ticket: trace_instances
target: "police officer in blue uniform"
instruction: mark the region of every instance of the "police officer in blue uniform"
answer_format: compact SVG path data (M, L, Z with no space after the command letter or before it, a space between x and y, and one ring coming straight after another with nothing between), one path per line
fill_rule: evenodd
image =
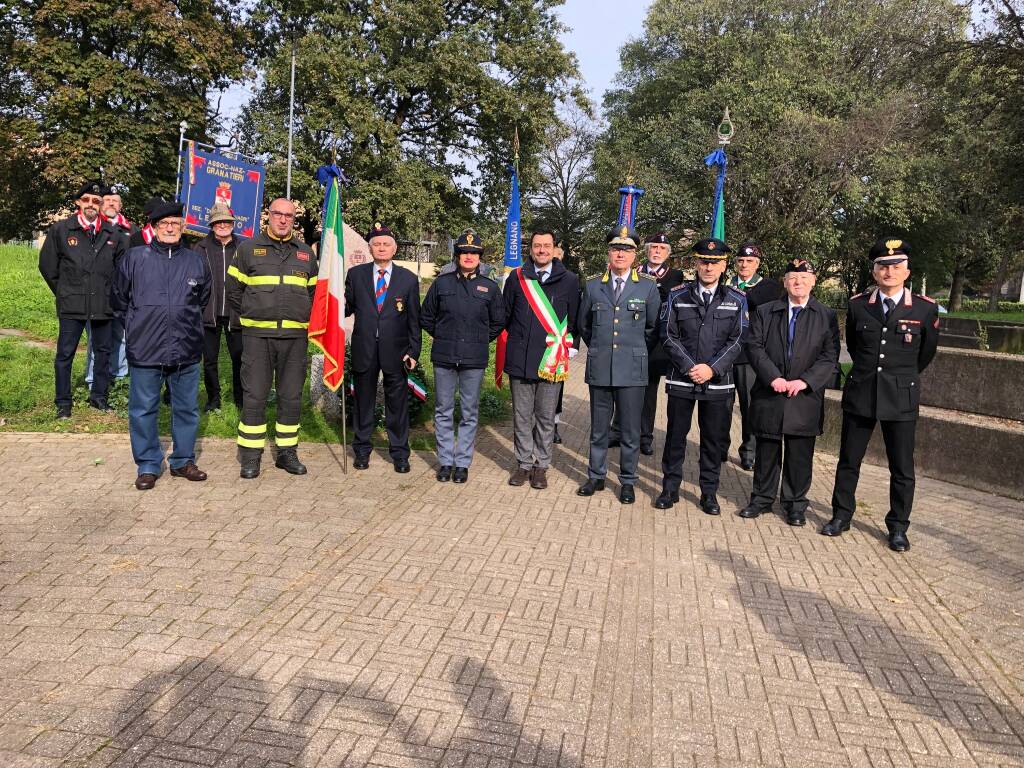
M707 238L694 245L697 279L671 291L662 313L662 340L671 361L671 370L665 382L669 397L667 434L662 463L664 477L662 491L654 503L657 509L668 509L678 500L686 442L693 411L697 406L700 435L699 467L700 505L705 514L718 515L722 512L717 497L722 455L728 443L728 413L734 392L733 367L742 345L747 324L747 309L744 292L728 286L722 279L730 248L718 238Z
M641 419L648 378L649 350L655 344L660 301L657 284L653 278L639 273L633 266L637 247L637 236L625 225L612 230L608 237L608 269L602 276L589 279L582 295L577 321L579 335L587 345L586 381L589 385L591 410L591 431L588 479L576 492L581 496L590 496L603 489L606 475L609 432L614 408L620 423L620 503L634 504L641 433Z
M910 244L898 238L884 238L875 243L869 254L876 287L850 299L846 320L846 344L853 361L843 392L843 422L832 504L832 518L822 529L820 534L836 538L851 527L860 468L876 423L880 423L890 471L890 508L885 519L889 535L889 548L902 553L911 547L907 534L915 487L914 444L920 396L920 374L935 357L939 336L937 304L931 299L911 292L904 286L909 277Z

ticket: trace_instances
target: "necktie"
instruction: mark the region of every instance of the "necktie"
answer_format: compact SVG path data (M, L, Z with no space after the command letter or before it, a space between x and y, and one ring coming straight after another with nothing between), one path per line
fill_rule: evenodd
M710 305L712 296L711 292L706 291L702 291L702 302L706 309Z
M379 314L382 310L387 290L386 273L386 269L379 269L378 272L379 276L376 285L375 295L376 307Z
M548 275L547 271L540 271L538 274L539 280L542 284L547 281L546 280Z
M617 277L614 292L614 299L617 303L621 296L623 289L623 280L621 277Z
M793 353L793 345L797 318L803 307L793 306L788 329L788 343L787 354L790 359Z
M885 310L885 317L887 318L890 313L894 310L895 306L895 301L890 298L885 298L883 303Z

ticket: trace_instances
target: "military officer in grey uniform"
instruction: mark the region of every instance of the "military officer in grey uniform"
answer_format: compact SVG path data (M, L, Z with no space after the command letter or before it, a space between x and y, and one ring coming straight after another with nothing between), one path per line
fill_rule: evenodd
M582 296L577 319L578 332L588 348L585 378L590 388L591 426L588 479L576 492L581 496L591 496L604 487L610 426L614 410L620 417L620 503L634 503L641 432L641 417L648 378L649 352L656 340L660 301L657 283L652 277L640 274L633 266L636 257L637 237L627 226L620 226L608 236L608 270L601 276L588 280Z

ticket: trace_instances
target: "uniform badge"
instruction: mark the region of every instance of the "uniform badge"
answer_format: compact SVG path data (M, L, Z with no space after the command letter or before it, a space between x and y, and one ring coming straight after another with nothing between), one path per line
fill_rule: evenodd
M67 242L70 247L75 247L78 243L77 237L72 236L67 237Z
M263 256L267 255L267 248L253 248L253 256Z
M296 253L297 259L304 261L309 261L309 254L301 251Z
M486 285L477 285L476 289L481 292L487 293L489 289Z
M904 336L904 343L910 344L913 340L913 335L910 333L906 333Z
M304 279L308 279L308 273L300 270L293 270L291 275Z
M400 297L395 297L395 305L397 312L404 312L404 300Z

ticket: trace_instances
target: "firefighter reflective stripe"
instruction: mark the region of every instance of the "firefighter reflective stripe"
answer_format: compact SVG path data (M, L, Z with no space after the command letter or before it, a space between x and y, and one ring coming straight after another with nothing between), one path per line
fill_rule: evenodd
M295 447L298 443L298 435L299 425L287 425L279 423L275 423L275 442L278 447Z
M249 425L239 422L237 443L240 447L262 449L265 444L267 425L266 423L259 425Z
M308 322L302 322L287 320L282 320L280 327L283 329L308 329Z
M314 275L308 279L307 284L309 286L314 286L316 285L318 280L318 276Z
M251 318L240 317L240 324L244 327L276 329L279 327L277 321L269 320L269 321L250 319Z
M281 281L280 276L274 275L249 275L246 280L246 284L255 286L264 285L279 285Z
M285 275L281 278L285 285L292 285L305 288L308 284L307 278L290 275Z
M290 275L281 276L277 275L248 275L240 271L236 266L233 265L228 268L228 274L244 284L249 286L278 285L282 284L306 287L316 283L316 277L313 277L310 282L307 278Z

